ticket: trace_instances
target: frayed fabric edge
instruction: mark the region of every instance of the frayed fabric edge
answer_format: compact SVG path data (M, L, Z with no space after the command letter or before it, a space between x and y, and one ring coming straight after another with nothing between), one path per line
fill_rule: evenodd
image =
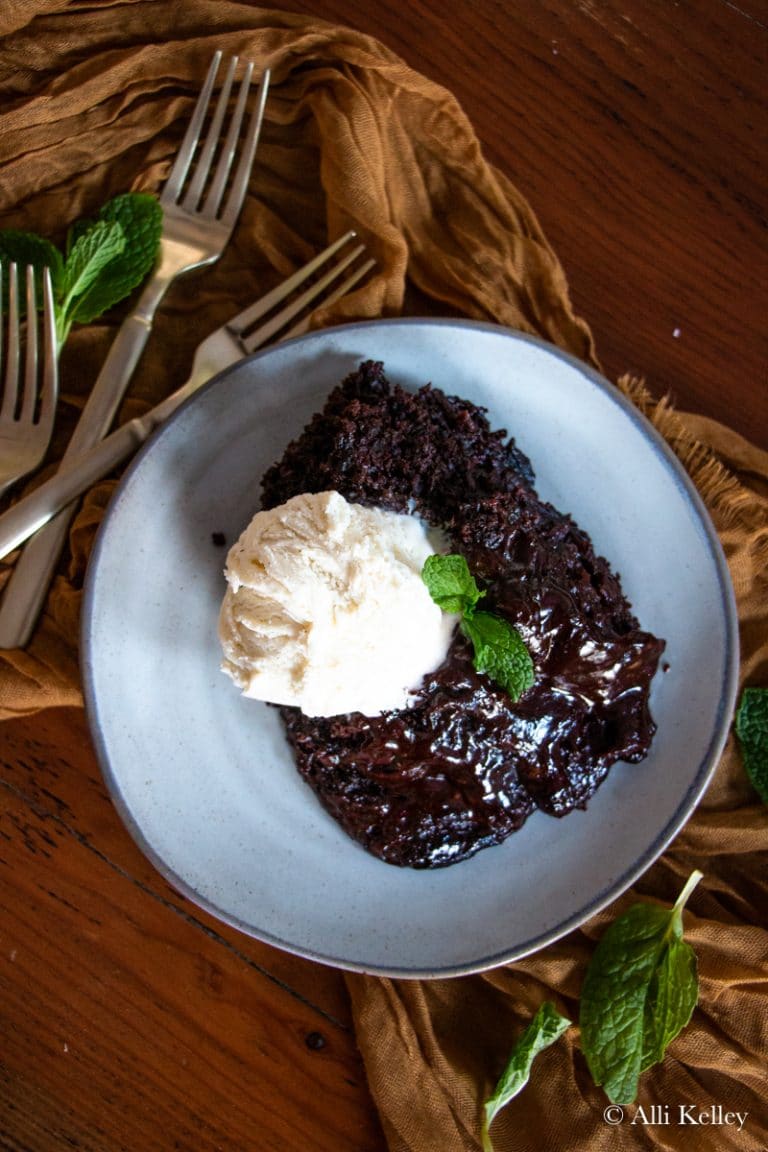
M668 395L658 399L653 396L642 378L624 374L617 381L618 388L651 423L673 450L711 511L717 514L723 527L730 527L739 522L751 521L750 511L753 506L753 495L718 457L713 450L692 435L675 409Z

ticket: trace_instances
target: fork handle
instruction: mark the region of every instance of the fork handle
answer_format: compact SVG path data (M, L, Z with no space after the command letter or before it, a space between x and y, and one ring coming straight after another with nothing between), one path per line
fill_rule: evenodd
M28 642L45 599L76 508L75 502L63 510L30 540L18 560L0 603L0 649L24 647ZM62 459L67 460L86 451L99 441L108 430L147 341L151 328L153 312L161 297L154 291L151 300L141 299L138 309L123 322L112 345Z
M131 456L166 419L219 369L235 361L230 343L220 347L221 357L219 364L198 354L195 359L192 373L185 384L143 415L123 424L70 463L63 463L56 474L50 477L0 515L0 560L21 545L56 517L60 510ZM204 349L209 352L212 346L206 340Z
M136 310L123 322L111 346L62 459L69 459L86 451L106 434L114 418L149 337L152 325L152 318Z
M159 405L148 413L121 426L69 465L62 468L0 515L0 559L17 548L56 517L57 513L137 451L161 421L163 408Z

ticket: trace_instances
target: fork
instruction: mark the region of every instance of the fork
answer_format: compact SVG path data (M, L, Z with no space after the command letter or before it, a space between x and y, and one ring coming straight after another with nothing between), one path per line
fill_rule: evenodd
M0 416L0 496L14 483L35 469L42 461L50 443L58 394L57 351L52 287L50 270L45 268L42 275L43 303L42 333L39 328L36 300L35 269L30 264L26 268L26 313L27 317L23 383L21 390L20 355L21 331L17 266L12 262L8 269L8 316L5 354L5 378ZM2 291L3 268L0 263L0 364L3 356L2 326L3 322ZM40 343L43 347L42 373L39 362Z
M359 264L359 259L366 251L362 243L350 248L358 236L351 229L271 291L234 317L200 343L196 350L189 380L174 396L187 389L189 394L219 371L258 349L276 336L282 341L300 335L308 329L312 314L312 305L331 287L322 302L327 307L349 291L376 265L372 258ZM319 279L310 279L346 247L346 251ZM287 299L285 306L271 315L256 330L252 327ZM331 288L342 274L357 262L357 267L340 283ZM305 284L309 284L298 296L292 295Z
M68 462L87 451L107 433L151 331L154 314L171 283L184 273L216 262L230 237L243 203L257 147L269 83L269 71L263 72L256 105L244 131L243 126L254 65L247 63L225 139L223 130L239 58L231 57L202 148L201 139L223 53L215 54L180 148L159 200L163 208L163 225L158 266L141 295L135 311L122 323L62 459ZM6 587L0 610L0 649L26 645L48 589L75 510L74 505L60 513L24 550Z
M131 455L165 419L214 374L274 339L283 340L299 335L307 329L312 313L307 311L321 296L323 305L330 304L352 289L375 265L375 260L358 261L364 252L362 243L342 256L314 283L309 280L357 237L351 231L329 246L301 269L213 333L198 346L188 381L147 413L124 424L71 464L65 463L60 471L0 516L0 559L16 548L54 516L63 507ZM339 278L349 269L348 275L338 284Z

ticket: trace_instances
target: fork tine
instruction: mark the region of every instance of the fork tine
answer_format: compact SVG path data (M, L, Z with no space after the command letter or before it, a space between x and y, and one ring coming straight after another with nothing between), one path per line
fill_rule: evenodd
M221 217L221 222L228 227L233 226L238 215L244 199L259 138L271 76L270 72L267 68L262 74L256 107L253 111L231 187ZM232 145L232 153L234 156L234 145Z
M227 323L226 327L234 336L239 336L259 319L294 292L299 286L332 257L346 244L357 238L357 232L350 230L328 246L305 265L253 304L249 306Z
M195 171L188 190L183 199L182 206L186 211L195 211L198 207L211 167L213 157L221 135L221 130L239 57L235 56L230 59L224 82L219 94L214 115L208 130L205 143L195 166Z
M346 294L375 267L376 263L375 259L371 258L347 277L335 290L322 300L323 307L328 307ZM289 329L280 335L279 340L283 341L304 333L308 328L311 317L311 311ZM253 346L249 351L254 351L264 343L268 337L263 337L261 331L252 334Z
M58 396L58 355L52 282L50 268L46 266L43 272L43 297L44 311L43 322L44 344L43 381L40 399L40 423L52 423Z
M26 269L26 347L23 396L20 418L23 422L32 423L37 405L38 345L38 327L35 294L35 268L29 264Z
M218 212L234 158L253 74L253 64L249 61L241 81L236 104L225 142L221 151L213 181L203 208L205 215L215 217Z
M17 265L13 261L9 267L8 315L6 349L6 366L2 408L0 410L0 419L12 419L16 409L18 393L19 337L18 293Z
M187 175L194 152L198 144L222 55L220 50L215 53L210 65L206 79L197 101L195 108L173 166L160 197L161 204L176 203Z
M361 244L316 282L312 284L298 297L287 304L282 310L261 326L258 332L242 339L242 343L249 353L278 333L288 322L299 314L313 300L324 292L328 285L338 278L355 259L365 251L365 247Z

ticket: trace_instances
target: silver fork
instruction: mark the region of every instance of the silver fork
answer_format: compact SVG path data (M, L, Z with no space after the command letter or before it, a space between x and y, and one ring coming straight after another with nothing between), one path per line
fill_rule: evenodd
M308 310L320 300L326 306L351 290L376 264L372 258L361 262L364 246L347 247L355 240L355 233L347 233L277 287L206 338L197 349L191 375L185 384L144 415L126 423L77 460L63 466L59 472L0 516L0 559L21 544L67 504L132 454L164 420L216 372L275 339L282 340L300 334L307 328L311 314ZM312 283L309 279L327 266L327 270ZM331 263L346 246L347 252Z
M225 139L221 140L238 62L237 56L230 60L203 145L199 148L222 56L220 51L214 56L183 141L159 200L164 210L159 263L134 312L124 320L103 365L63 457L67 463L87 451L107 433L148 338L156 310L172 281L186 272L216 262L230 237L243 203L259 137L269 82L269 71L263 73L255 108L244 131L243 126L253 69L249 62L242 79ZM0 605L0 649L26 645L39 613L74 514L74 507L62 511L48 527L31 541L17 563Z
M26 344L24 362L23 385L20 370L21 330L17 265L12 262L8 268L8 314L5 347L3 347L3 267L0 263L0 365L5 358L5 376L0 414L0 494L35 469L44 459L52 435L58 391L57 351L53 297L50 271L45 267L42 278L43 312L42 321L37 320L35 269L31 265L26 267ZM40 347L42 343L42 372L40 368Z
M355 244L358 235L353 231L349 231L332 243L304 266L264 296L238 314L199 344L196 350L189 380L173 397L188 389L189 394L219 371L258 349L275 337L284 340L300 335L308 329L312 314L312 307L321 295L326 308L352 289L375 265L373 258L360 262L365 250L363 243ZM311 279L338 254L340 258L315 280ZM339 278L351 267L349 275L339 283ZM269 318L254 329L255 325L270 313ZM306 284L299 295L293 295ZM286 301L282 309L274 310Z

